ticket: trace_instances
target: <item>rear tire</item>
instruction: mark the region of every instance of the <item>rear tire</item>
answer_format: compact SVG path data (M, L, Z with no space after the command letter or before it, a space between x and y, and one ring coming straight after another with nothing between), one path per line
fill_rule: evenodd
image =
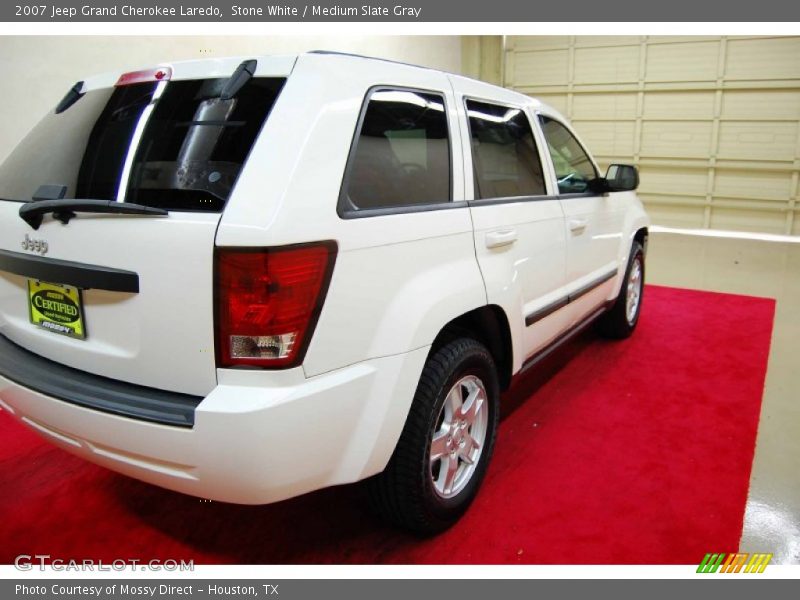
M442 531L458 520L472 502L484 477L493 450L498 420L499 387L497 374L492 356L482 344L471 338L458 338L437 349L429 356L422 373L408 417L395 450L384 472L368 480L371 503L383 517L401 527L419 534L428 535Z
M643 247L638 241L634 241L626 270L619 294L611 309L598 320L598 328L601 334L612 339L623 339L629 337L633 332L638 322L643 298L645 268Z

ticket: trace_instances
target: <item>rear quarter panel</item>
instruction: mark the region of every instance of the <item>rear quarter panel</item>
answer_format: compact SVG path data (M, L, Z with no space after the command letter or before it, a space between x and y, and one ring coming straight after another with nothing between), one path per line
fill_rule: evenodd
M446 322L486 302L484 285L475 258L471 219L467 205L452 205L445 209L359 218L341 218L337 213L337 202L361 107L368 90L376 85L399 86L442 93L448 106L454 203L464 200L462 145L450 83L445 73L388 62L382 63L348 56L301 55L250 157L220 224L216 244L223 246L276 246L333 239L339 248L329 290L303 364L307 377L369 359L404 353L430 345Z

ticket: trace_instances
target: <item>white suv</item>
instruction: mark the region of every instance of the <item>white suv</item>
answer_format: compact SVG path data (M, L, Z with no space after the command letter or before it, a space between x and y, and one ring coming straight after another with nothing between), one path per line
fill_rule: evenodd
M59 446L113 470L174 490L227 502L260 504L367 478L376 506L394 522L419 532L434 532L449 526L466 510L481 483L495 443L500 392L518 375L597 318L604 334L625 338L636 326L641 303L648 219L634 191L639 181L635 167L613 164L605 177L564 119L554 109L519 93L435 70L349 55L318 52L303 55L181 62L132 73L102 75L77 83L0 166L0 407Z

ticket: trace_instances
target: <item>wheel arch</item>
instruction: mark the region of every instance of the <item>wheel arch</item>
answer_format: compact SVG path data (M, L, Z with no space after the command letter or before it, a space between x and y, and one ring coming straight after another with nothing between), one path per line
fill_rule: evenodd
M430 352L432 353L448 342L459 337L471 337L485 345L494 359L501 389L507 389L512 378L513 362L513 348L509 321L505 312L499 305L489 304L469 311L453 319L444 325L434 340Z
M647 226L641 227L637 230L635 232L633 236L633 241L638 241L642 246L645 256L647 252L647 248L649 237L649 230Z

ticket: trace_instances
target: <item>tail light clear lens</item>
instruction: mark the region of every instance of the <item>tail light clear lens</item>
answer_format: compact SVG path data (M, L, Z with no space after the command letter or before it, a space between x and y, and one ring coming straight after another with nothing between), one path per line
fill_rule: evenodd
M267 368L284 368L298 365L302 360L324 300L335 259L335 244L326 242L291 247L266 249L234 248L218 248L216 254L217 363L220 367L249 365Z

